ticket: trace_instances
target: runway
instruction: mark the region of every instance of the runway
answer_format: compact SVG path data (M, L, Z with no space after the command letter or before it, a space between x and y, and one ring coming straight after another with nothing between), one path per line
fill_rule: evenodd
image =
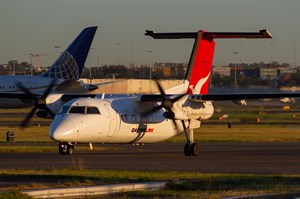
M96 169L106 169L152 171L189 171L209 173L238 173L261 174L300 174L300 143L200 143L201 149L201 154L197 157L185 157L183 154L183 147L184 143L161 143L157 144L150 144L142 146L122 145L100 145L104 146L120 147L122 150L112 151L75 151L74 155L70 156L66 155L60 155L56 152L17 153L8 152L0 154L1 159L0 164L0 169L45 169L64 168L69 169L73 168Z

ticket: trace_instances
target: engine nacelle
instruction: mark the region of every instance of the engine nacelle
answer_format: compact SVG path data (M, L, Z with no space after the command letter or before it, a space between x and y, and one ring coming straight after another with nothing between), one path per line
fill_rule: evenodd
M198 102L187 100L182 106L183 113L190 119L199 120L204 120L208 119L212 116L214 112L214 108L211 102L209 101Z
M174 119L175 117L175 113L170 111L166 111L168 112L164 112L163 116L168 119Z
M47 111L43 110L39 110L38 112L37 110L36 116L40 118L49 119L53 117L49 114L48 113Z
M46 103L48 108L55 114L59 111L59 110L65 103L61 98L63 94L49 94L47 98L46 99Z
M49 94L46 99L46 107L50 109L52 113L56 114L60 108L64 105L65 101L64 103L61 99L62 94ZM41 108L37 111L36 116L42 118L53 118L53 116L46 111L47 110Z

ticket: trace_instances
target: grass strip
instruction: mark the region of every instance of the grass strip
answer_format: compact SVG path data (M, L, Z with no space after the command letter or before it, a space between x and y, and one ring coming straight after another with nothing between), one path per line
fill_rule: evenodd
M32 197L27 195L28 194L24 194L19 191L10 191L12 192L3 193L1 194L0 192L0 199L32 199Z
M300 193L300 175L262 175L240 174L208 174L193 172L179 172L173 171L161 172L157 171L153 172L139 171L100 170L78 170L54 169L52 170L0 170L0 175L1 183L17 183L17 185L6 187L2 186L2 190L15 190L35 188L56 187L63 187L83 185L89 185L113 183L163 181L169 182L166 188L162 191L148 192L135 192L114 194L109 196L111 198L135 198L140 197L145 198L185 198L187 195L190 198L218 198L230 196L273 193Z

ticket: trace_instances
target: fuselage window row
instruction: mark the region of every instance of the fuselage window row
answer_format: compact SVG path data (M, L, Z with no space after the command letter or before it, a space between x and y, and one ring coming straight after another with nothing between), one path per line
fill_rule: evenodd
M152 115L144 116L143 116L138 113L134 114L132 114L129 116L126 114L120 114L121 118L124 122L132 122L136 123L143 122L158 122L155 118L154 119Z

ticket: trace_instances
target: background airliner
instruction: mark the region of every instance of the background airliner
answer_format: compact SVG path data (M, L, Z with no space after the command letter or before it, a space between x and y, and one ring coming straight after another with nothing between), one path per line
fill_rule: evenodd
M58 58L51 66L46 73L40 76L9 75L0 75L0 92L10 92L12 93L23 92L22 86L26 88L31 92L36 93L42 93L46 91L51 83L55 84L52 86L55 92L76 92L90 91L98 88L97 85L82 84L78 82L83 68L97 28L96 26L94 27L89 27L84 29L75 39L62 53ZM1 98L0 103L0 108L19 108L33 105L32 103L28 103L28 101L20 99ZM55 83L52 79L56 79Z
M210 118L214 114L214 109L212 101L226 100L256 99L290 97L299 97L300 93L272 93L264 94L260 93L244 94L208 94L208 89L210 80L215 44L214 39L225 38L272 38L269 32L265 30L253 33L225 32L207 32L201 30L197 32L177 33L156 33L147 30L145 34L157 39L171 39L190 38L195 39L194 45L190 59L188 69L183 84L165 91L157 81L157 83L160 93L152 95L148 94L131 96L119 96L105 97L105 95L77 95L71 96L67 94L58 97L62 101L67 101L56 115L50 127L50 137L59 142L59 154L72 154L73 152L75 143L89 143L91 147L93 143L116 143L120 144L131 143L150 143L163 141L176 135L183 131L185 134L187 142L184 147L184 154L187 156L196 156L200 153L198 144L194 142L194 129L199 128L202 121Z

